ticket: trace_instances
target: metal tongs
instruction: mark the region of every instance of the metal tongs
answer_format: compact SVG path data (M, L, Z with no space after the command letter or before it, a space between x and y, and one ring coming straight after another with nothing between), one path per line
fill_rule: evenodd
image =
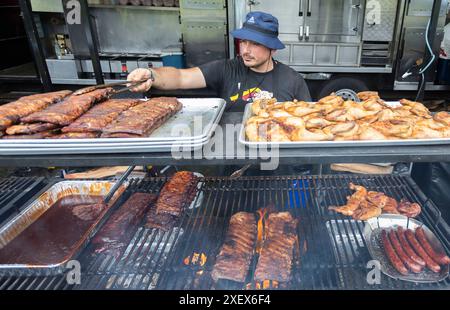
M123 88L118 90L114 90L113 94L118 94L129 90L140 85L145 83L149 80L155 81L153 77L149 77L151 78L148 78L133 82L131 81L123 81L105 84L96 85L84 88L77 90L71 95L76 96L77 96L85 94L96 90L111 87L124 85L128 85L127 86Z
M123 174L115 184L110 190L106 196L104 197L103 202L106 204L108 204L110 200L111 200L115 193L121 186L135 168L135 166L130 166Z

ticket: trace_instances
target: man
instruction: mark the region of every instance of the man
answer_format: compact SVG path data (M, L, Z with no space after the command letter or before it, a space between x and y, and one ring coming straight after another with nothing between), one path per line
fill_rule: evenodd
M242 110L246 103L258 98L275 98L279 101L288 101L296 99L300 100L311 101L309 90L301 75L289 67L272 59L277 50L285 48L284 44L278 39L278 19L271 15L261 12L249 12L243 27L232 32L233 37L240 40L239 45L240 57L233 59L218 60L196 67L188 69L178 69L170 67L164 67L152 69L136 69L128 77L128 81L137 81L152 77L147 83L133 89L133 91L140 92L148 91L152 87L164 90L209 88L215 90L218 96L226 100L228 105L228 110Z

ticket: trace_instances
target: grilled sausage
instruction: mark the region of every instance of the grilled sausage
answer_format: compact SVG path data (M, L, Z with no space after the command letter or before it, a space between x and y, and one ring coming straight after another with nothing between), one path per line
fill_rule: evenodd
M408 229L407 231L406 229L405 235L407 239L418 254L425 262L427 267L433 271L434 272L438 273L441 269L439 265L427 254L423 248L419 243L416 238L413 231Z
M401 245L404 250L408 256L418 264L423 267L427 266L426 265L425 261L419 256L417 254L411 247L411 246L406 239L403 227L399 226L396 232Z
M390 240L392 245L399 257L405 265L406 266L414 273L419 273L422 271L423 267L412 260L405 252L400 243L394 230L390 230L388 234Z
M381 233L382 242L387 256L390 261L396 270L400 273L404 275L408 275L408 271L407 269L402 262L395 251L389 239L385 230L382 230Z
M415 231L415 235L418 240L423 247L427 254L434 260L438 263L442 265L446 265L450 263L450 258L446 255L443 253L437 253L433 248L426 237L426 236L422 227L418 227Z

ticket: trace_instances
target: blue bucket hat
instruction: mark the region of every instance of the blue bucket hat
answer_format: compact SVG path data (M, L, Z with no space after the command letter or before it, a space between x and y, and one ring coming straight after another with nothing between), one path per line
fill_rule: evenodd
M284 49L285 45L278 39L278 28L279 26L278 19L270 14L262 12L255 11L247 14L246 19L244 23L242 28L235 30L231 33L235 38L243 40L248 40L256 42L265 46L271 49Z

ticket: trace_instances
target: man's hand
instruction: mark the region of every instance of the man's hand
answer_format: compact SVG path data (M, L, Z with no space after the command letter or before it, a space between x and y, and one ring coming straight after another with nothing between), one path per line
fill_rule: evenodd
M132 82L136 82L141 80L148 79L148 81L138 86L131 89L132 92L145 92L149 90L152 86L154 80L150 79L152 76L150 69L139 68L134 70L128 75L127 80Z

